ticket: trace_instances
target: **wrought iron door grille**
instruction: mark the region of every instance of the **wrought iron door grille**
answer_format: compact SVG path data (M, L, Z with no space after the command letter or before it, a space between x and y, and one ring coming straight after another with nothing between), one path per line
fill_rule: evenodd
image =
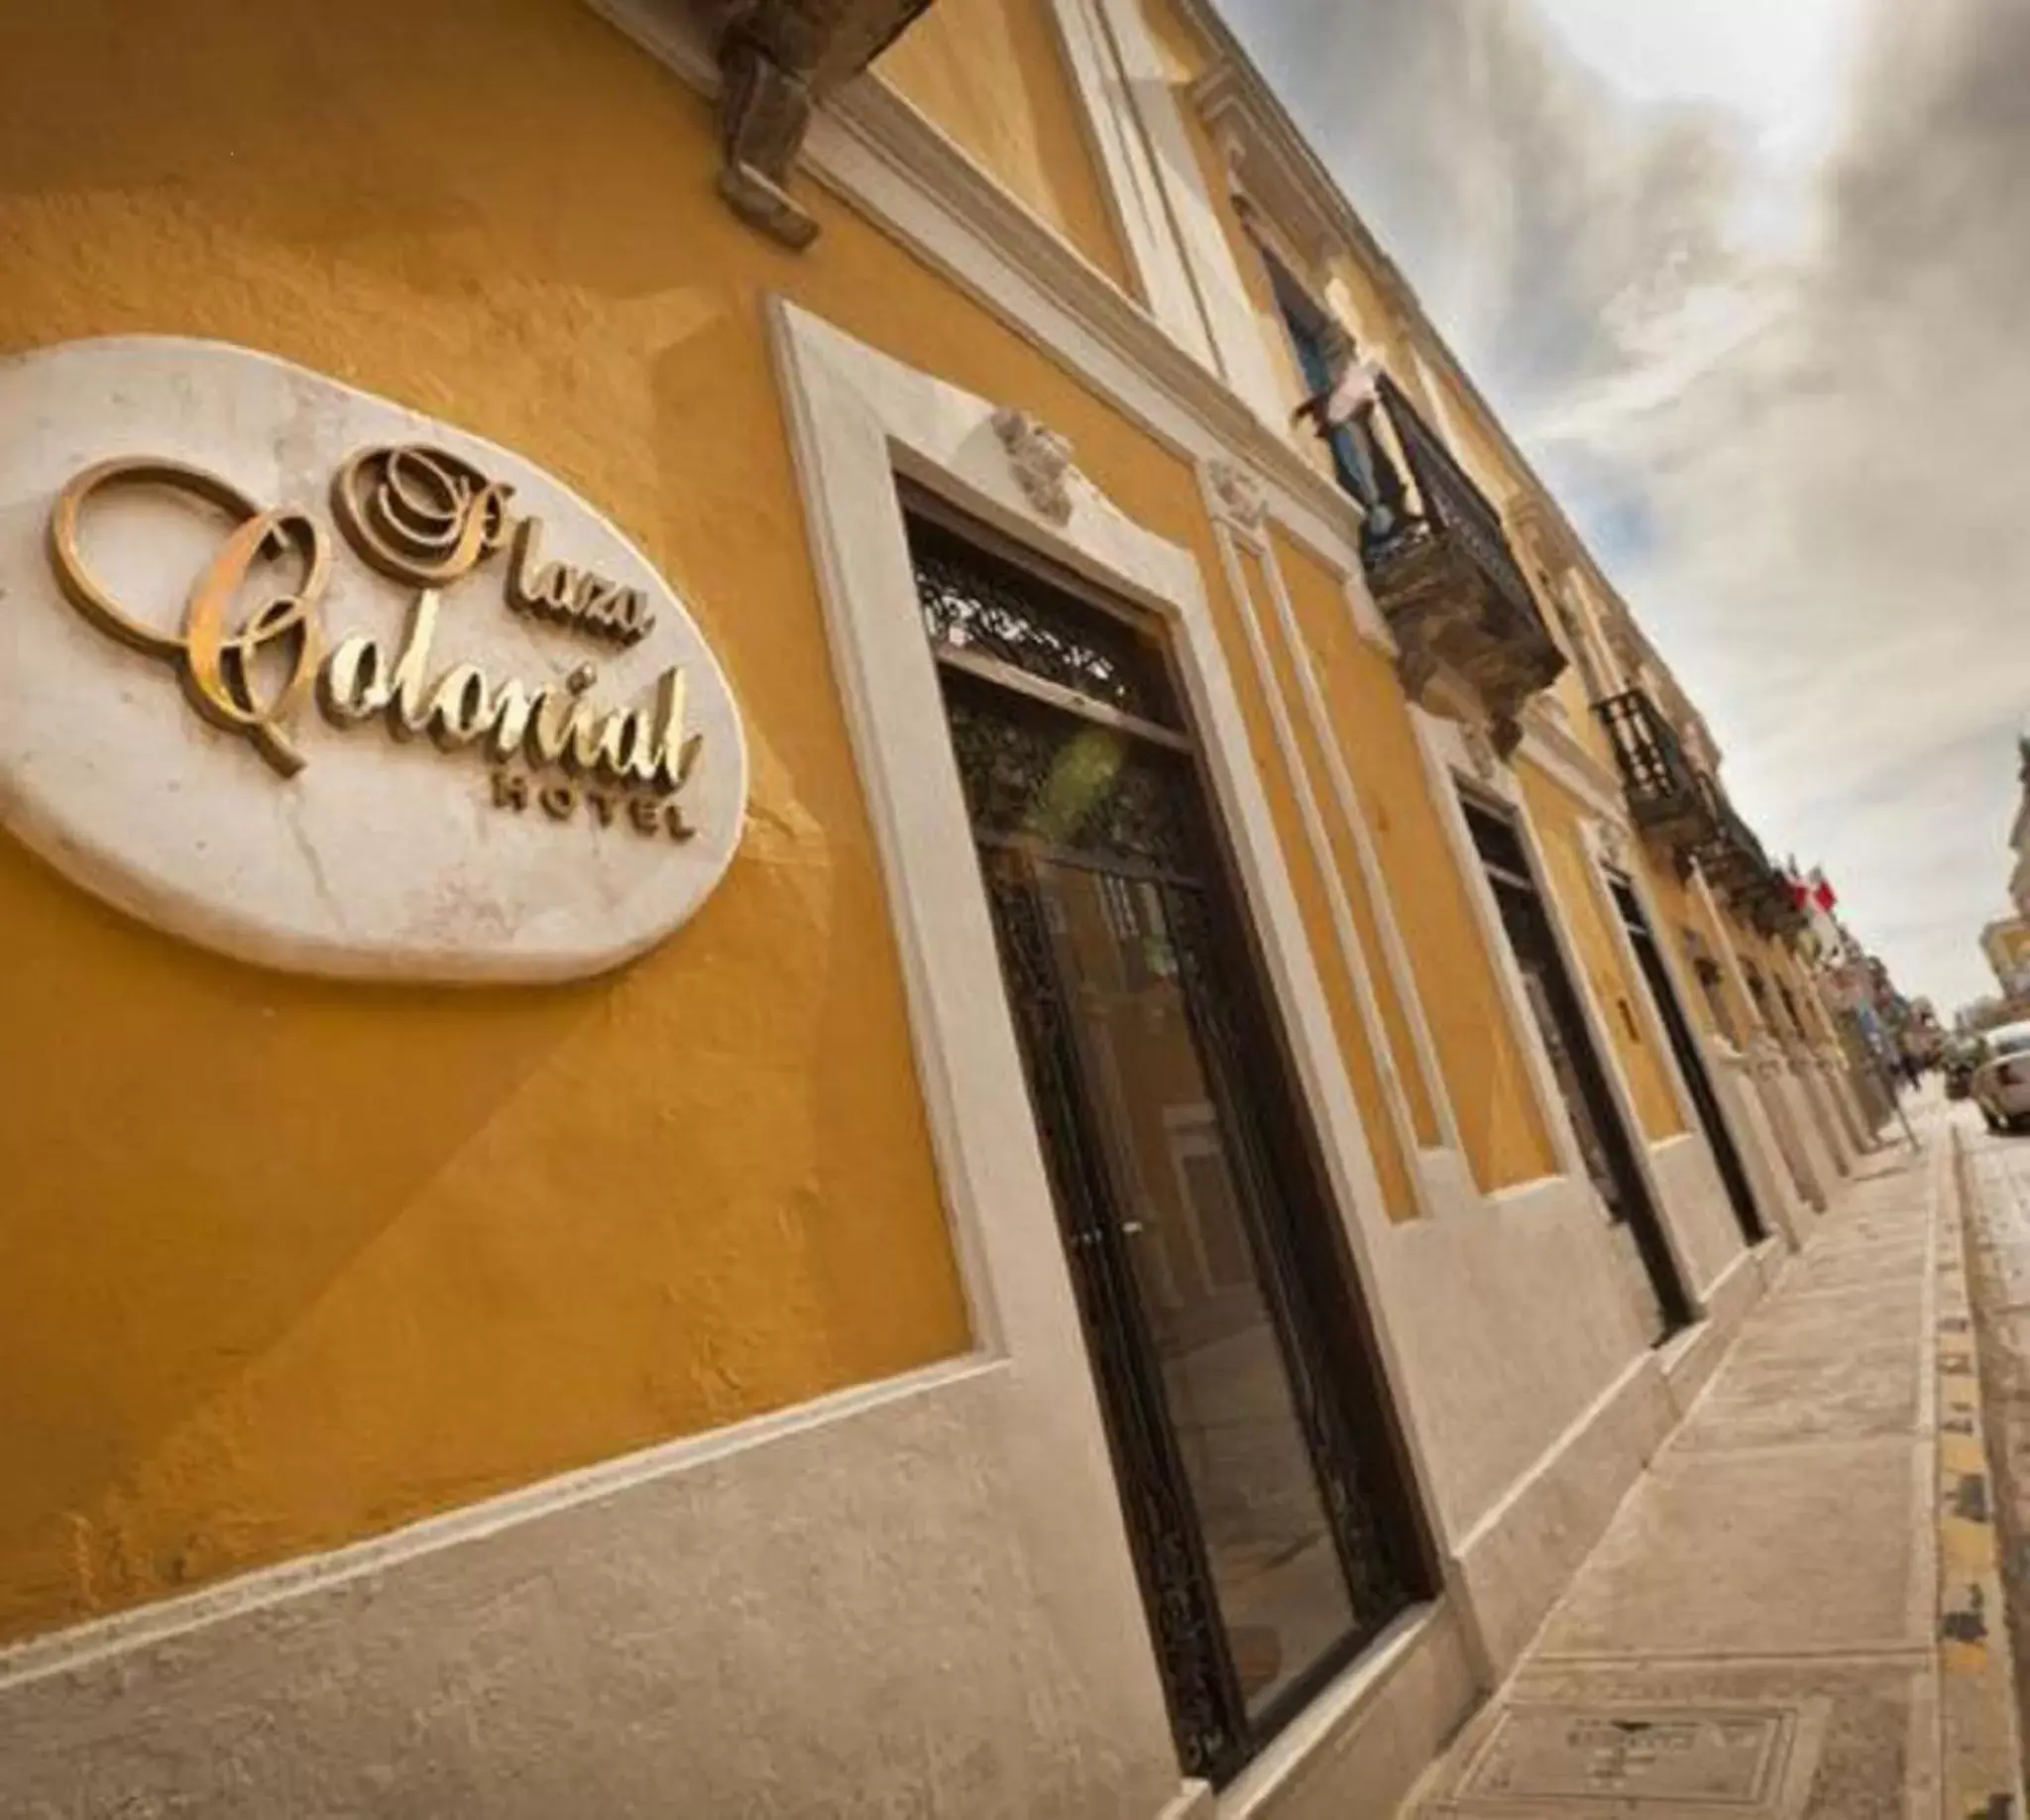
M934 521L918 518L911 521L910 538L922 616L933 643L946 649L983 655L1146 721L1175 729L1181 721L1161 650L1126 622L1055 588L1021 568L980 549Z
M947 714L974 831L982 838L1025 837L1047 847L1120 862L1185 879L1197 876L1203 852L1178 784L1189 765L1182 755L1098 725L1068 727L1066 716L957 671L944 677Z
M1429 1582L1397 1458L1309 1162L1309 1152L1245 941L1163 645L1127 621L920 516L908 524L925 626L938 656L944 703L1077 1303L1106 1415L1108 1438L1181 1758L1188 1771L1223 1782ZM1170 1392L1137 1243L1145 1221L1125 1199L1117 1151L1125 1127L1092 1090L1089 1021L1095 997L1155 980L1177 995L1233 1192L1233 1207L1268 1349L1289 1388L1297 1451L1313 1481L1323 1521L1313 1534L1345 1598L1346 1629L1259 1698L1244 1679L1214 1566L1218 1534L1208 1531ZM1117 950L1110 964L1071 956L1062 878L1088 880L1094 914Z

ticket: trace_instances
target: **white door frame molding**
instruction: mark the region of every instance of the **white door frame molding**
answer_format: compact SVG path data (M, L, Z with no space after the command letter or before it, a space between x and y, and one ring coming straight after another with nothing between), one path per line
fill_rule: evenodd
M1242 454L1260 473L1269 510L1293 537L1338 569L1358 568L1361 508L1307 461L1286 423L1271 420L1139 300L1126 294L876 73L828 99L814 120L802 154L811 173L987 311L1170 450L1189 462ZM695 26L661 0L583 0L692 90L715 93L719 74ZM1394 653L1379 612L1368 602L1356 621L1363 637ZM1266 372L1270 357L1257 325L1250 326Z
M1382 1394L1391 1398L1406 1440L1406 1475L1427 1536L1443 1536L1403 1352L1391 1330L1385 1267L1389 1226L1376 1172L1236 693L1193 556L1125 517L1072 469L1056 499L1032 499L995 428L996 406L875 351L780 296L769 310L836 672L884 875L932 1139L982 1342L1038 1375L1042 1395L1076 1401L1078 1428L1096 1445L1103 1438L994 937L929 641L923 629L898 484L904 478L984 524L1163 620L1186 698L1208 790L1230 838L1243 909L1259 934L1273 1003L1284 1027L1378 1352ZM1127 1540L1116 1511L1107 1520L1126 1569Z
M1674 942L1664 939L1669 923L1662 917L1641 865L1618 863L1610 857L1610 848L1631 840L1626 828L1590 820L1581 824L1592 879L1624 971L1630 982L1641 982L1647 1022L1687 1134L1711 1150L1711 1144L1683 1067L1665 1029L1662 1008L1655 1002L1637 954L1612 897L1612 881L1625 881L1641 911L1667 983L1708 1079L1709 1091L1741 1164L1765 1238L1784 1229L1776 1211L1762 1205L1763 1197L1745 1157L1755 1138L1741 1128L1741 1117L1719 1078L1701 1035L1693 997ZM1744 1249L1754 1248L1743 1233Z
M1180 346L1214 372L1222 370L1200 299L1173 222L1164 174L1160 171L1123 66L1121 55L1097 0L1051 0L1050 9L1074 94L1083 108L1088 139L1115 227L1149 312Z

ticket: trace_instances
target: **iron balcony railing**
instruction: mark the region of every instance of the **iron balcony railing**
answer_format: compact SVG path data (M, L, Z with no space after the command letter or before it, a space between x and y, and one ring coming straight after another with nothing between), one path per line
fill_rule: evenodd
M1506 754L1521 740L1521 711L1530 696L1551 685L1566 665L1563 651L1549 632L1495 508L1394 383L1384 374L1378 380L1378 412L1390 424L1416 496L1413 510L1384 474L1379 485L1394 515L1372 514L1364 552L1373 592L1399 642L1399 666L1412 699L1422 701L1432 680L1447 668L1470 683L1485 704L1496 748Z
M1532 593L1512 550L1498 511L1413 406L1399 386L1385 373L1378 377L1378 397L1402 450L1422 507L1423 521L1430 532L1454 539L1518 618L1541 630L1541 622Z
M1757 928L1767 935L1784 936L1795 934L1808 924L1808 916L1799 903L1792 881L1781 869L1773 866L1747 886L1737 900Z
M1710 775L1699 776L1699 789L1707 808L1711 830L1695 850L1695 855L1709 882L1735 896L1747 891L1772 870L1759 840L1734 807L1723 789Z
M1701 789L1701 773L1685 752L1677 733L1643 688L1635 688L1605 699L1595 708L1613 746L1631 807L1639 826L1663 837L1673 850L1691 852L1714 833L1708 797Z

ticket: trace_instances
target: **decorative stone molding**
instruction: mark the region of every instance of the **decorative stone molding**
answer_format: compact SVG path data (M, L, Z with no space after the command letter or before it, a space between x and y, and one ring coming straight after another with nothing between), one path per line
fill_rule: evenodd
M1607 865L1626 872L1629 866L1626 838L1623 830L1614 824L1603 822L1596 825L1596 844L1601 858Z
M1072 446L1069 439L1048 429L1034 414L1012 407L1003 407L993 414L992 425L1009 458L1013 472L1026 497L1041 515L1061 525L1070 520L1074 505L1070 481L1075 472Z
M742 218L792 249L806 248L819 232L815 219L788 192L788 182L819 100L860 72L932 4L932 0L714 0L715 56L721 74L719 121L725 162L717 183L723 197Z
M1788 1058L1780 1043L1766 1032L1758 1031L1748 1037L1746 1049L1750 1068L1757 1078L1764 1081L1775 1081L1785 1072Z
M1207 464L1207 481L1220 513L1241 529L1260 533L1266 521L1266 504L1260 485L1252 474L1235 464L1222 459L1215 459Z
M1503 759L1489 734L1476 725L1462 727L1461 739L1476 776L1483 782L1492 783L1502 767Z

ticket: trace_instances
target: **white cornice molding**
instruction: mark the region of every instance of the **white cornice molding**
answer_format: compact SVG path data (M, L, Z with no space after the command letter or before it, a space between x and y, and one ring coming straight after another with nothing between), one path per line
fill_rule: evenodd
M1538 702L1532 702L1523 714L1524 737L1519 753L1611 825L1626 831L1630 825L1627 805L1620 778L1584 746L1574 734L1551 719Z
M1169 335L1155 319L877 75L852 82L820 109L803 150L807 171L1102 397L1169 450L1194 463L1219 457L1244 459L1262 479L1268 512L1297 540L1340 569L1358 563L1361 509L1222 381ZM584 0L701 95L715 92L719 76L695 28L669 0ZM807 258L824 258L823 242Z

